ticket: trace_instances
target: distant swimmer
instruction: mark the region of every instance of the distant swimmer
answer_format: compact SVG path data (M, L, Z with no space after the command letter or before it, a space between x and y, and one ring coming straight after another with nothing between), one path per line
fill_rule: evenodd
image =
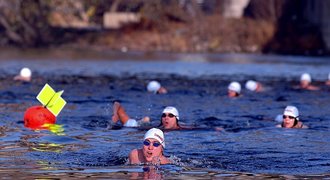
M124 108L119 102L114 102L113 107L113 109L112 122L116 124L116 123L120 121L121 122L123 126L128 127L137 127L141 125L141 124L148 123L150 122L150 118L147 116L138 121L129 117Z
M328 79L325 84L329 86L330 86L330 72L328 75Z
M172 163L169 159L164 156L165 142L164 134L162 130L156 128L152 128L146 132L144 136L143 147L140 149L134 149L130 152L129 157L129 163L132 164L146 164L144 163L155 165L160 165Z
M253 80L248 80L245 84L245 88L251 91L258 92L259 92L263 91L263 87L261 83Z
M287 106L284 111L283 114L283 120L282 124L278 125L277 126L277 127L290 128L309 128L301 122L299 118L299 113L298 109L294 106Z
M237 97L241 95L241 85L237 82L231 82L228 87L228 96L231 97Z
M31 80L32 73L30 69L26 67L25 67L20 70L20 74L15 76L14 79L14 80L26 82L30 82Z
M300 87L301 89L312 90L318 90L321 88L311 85L312 80L311 75L307 73L303 73L301 76L300 81Z
M114 102L113 108L113 112L112 121L114 123L121 122L122 125L126 127L138 127L145 124L149 124L150 122L150 117L146 116L142 118L142 119L138 121L129 117L124 108L119 102ZM175 107L171 106L166 106L162 112L160 125L158 127L162 129L171 130L176 130L188 128L189 127L181 127L179 124L179 113L177 109Z
M155 94L166 94L168 92L166 88L162 86L161 85L158 81L150 81L147 86L148 93L149 92L151 92Z

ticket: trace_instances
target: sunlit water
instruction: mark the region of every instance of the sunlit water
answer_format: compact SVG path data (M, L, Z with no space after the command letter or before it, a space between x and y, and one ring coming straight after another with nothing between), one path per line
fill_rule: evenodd
M52 174L61 177L107 177L123 179L130 178L169 178L182 179L186 178L235 177L249 178L262 177L318 177L325 178L330 176L330 87L323 85L330 70L330 58L316 58L238 55L185 55L157 56L157 61L134 61L134 57L112 60L99 60L83 59L77 60L35 59L31 60L15 59L9 61L1 60L0 109L0 173L5 177L19 177L30 176L47 177ZM132 118L140 119L145 116L151 116L151 127L159 126L161 110L168 105L177 107L180 114L180 123L196 127L192 130L172 131L165 132L166 144L165 155L174 161L173 165L162 166L153 171L144 172L143 166L131 166L127 164L127 155L133 148L140 148L146 128L127 128L115 129L109 128L112 111L113 100L119 100ZM24 111L30 106L39 104L35 97L46 82L57 90L65 90L63 96L68 103L57 119L57 124L63 125L64 134L57 134L46 130L40 131L33 131L24 127L23 120ZM282 113L286 105L294 105L298 107L302 122L310 127L309 129L284 129L274 127L279 123L274 120L277 115ZM304 72L311 73L314 83L322 88L320 91L305 91L292 88L298 83L299 77ZM145 84L151 79L157 79L170 91L167 95L156 95L145 92ZM33 81L29 83L13 82L12 77L25 65L33 70ZM226 94L228 84L233 80L238 81L243 85L243 96L236 99L229 99ZM248 92L244 87L244 83L250 79L261 81L266 86L266 91L261 93ZM215 131L216 127L224 128L224 131Z

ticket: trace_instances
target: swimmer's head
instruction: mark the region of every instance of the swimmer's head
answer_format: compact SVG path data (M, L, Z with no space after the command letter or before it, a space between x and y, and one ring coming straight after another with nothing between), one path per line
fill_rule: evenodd
M248 80L250 81L247 81L245 85L246 89L250 90L251 91L256 91L256 90L258 86L257 82L252 80Z
M144 140L151 138L152 138L158 141L163 147L165 150L165 140L163 131L157 128L153 128L149 130L148 130L144 136Z
M165 114L163 113L168 113L172 114L177 118L175 119L179 120L179 115L178 111L175 107L171 106L167 106L163 111L162 113Z
M284 115L289 116L293 116L291 117L297 118L298 121L299 112L298 109L294 106L287 106L284 111L283 114Z
M300 81L306 81L310 83L312 81L311 76L311 75L307 73L303 73L301 76Z
M24 77L25 78L30 78L32 74L31 70L29 68L25 67L23 68L22 68L20 72L20 76Z
M150 81L147 86L147 90L150 92L157 93L157 92L161 87L160 83L157 81Z
M238 94L240 94L241 90L241 85L237 82L231 82L228 87L228 90L236 92Z

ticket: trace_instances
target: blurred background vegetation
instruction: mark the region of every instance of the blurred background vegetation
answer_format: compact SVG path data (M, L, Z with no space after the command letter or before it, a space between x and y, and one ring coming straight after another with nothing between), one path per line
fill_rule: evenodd
M157 1L139 0L25 0L0 0L0 46L4 47L27 48L40 48L73 47L126 51L196 52L207 53L211 52L224 53L232 52L292 54L305 55L328 55L330 43L330 12L330 0L321 1L307 0L161 0Z

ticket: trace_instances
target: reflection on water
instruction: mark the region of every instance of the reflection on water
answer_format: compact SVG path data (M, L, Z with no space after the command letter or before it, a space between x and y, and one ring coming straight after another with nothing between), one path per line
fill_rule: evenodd
M255 179L263 179L267 178L274 179L318 179L322 178L326 179L330 177L330 174L320 175L305 175L301 176L297 175L280 175L272 174L274 175L261 174L245 173L235 172L227 173L229 172L218 171L210 169L206 171L202 169L191 169L184 171L171 172L169 168L166 172L146 172L142 170L142 167L112 167L110 170L109 168L105 169L100 168L94 169L91 168L87 169L79 169L71 168L70 170L52 169L53 168L27 171L21 171L10 169L1 172L3 178L7 178L16 179L22 177L27 179L34 178L48 178L52 177L61 178L91 178L114 179L164 179L168 178L179 179L207 179L211 178L220 179L226 178Z
M262 178L329 178L330 151L329 112L330 103L329 88L322 83L330 68L330 61L318 59L313 66L306 60L300 61L294 58L276 61L272 58L262 62L259 57L245 59L237 56L234 64L227 60L230 56L221 56L219 63L214 56L207 57L202 61L192 61L193 56L180 61L141 62L123 61L68 61L52 62L39 60L19 61L1 61L0 102L0 138L0 172L4 178L33 177L44 178L54 175L58 177L87 177L120 179L135 178L152 178L195 179L224 178L228 177L249 179ZM151 117L151 126L158 126L162 109L169 105L176 106L180 113L180 123L197 127L193 130L173 131L165 132L166 145L165 154L175 163L146 171L142 166L127 166L127 157L130 150L141 147L143 136L147 128L126 128L110 129L109 123L113 100L119 100L132 118ZM65 90L64 98L69 102L58 117L56 124L44 130L33 131L24 127L23 118L24 111L29 107L38 104L35 95L46 82L55 88ZM288 129L274 128L277 123L274 118L283 112L284 107L289 104L299 107L302 121L311 128L307 129ZM259 94L243 90L243 96L237 99L228 99L226 89L230 81L235 80L243 83L249 79L257 79L265 85L267 90ZM319 91L308 92L291 88L298 83L299 72L308 71L315 75L315 83L323 89ZM35 69L31 83L12 82L12 77L23 64ZM154 78L158 79L170 92L165 95L146 94L145 83Z
M46 152L44 151L56 152L58 153L62 151L60 150L62 150L64 146L62 145L51 143L47 144L39 143L41 144L37 144L31 147L33 150L37 151Z
M57 135L65 135L63 125L53 124L44 124L42 127L47 129L51 132Z

